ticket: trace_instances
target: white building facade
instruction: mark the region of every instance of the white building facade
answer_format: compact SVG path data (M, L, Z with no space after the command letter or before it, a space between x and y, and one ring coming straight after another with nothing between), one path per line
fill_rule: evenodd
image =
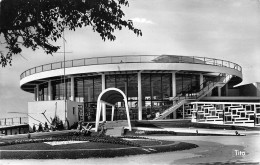
M39 113L48 108L50 115L54 112L59 113L63 121L68 120L70 124L80 120L88 122L94 121L96 116L97 103L97 99L100 93L108 88L117 88L124 92L127 98L128 104L127 106L123 100L117 102L116 106L114 120L122 120L126 119L125 109L128 105L131 120L157 120L187 118L195 122L210 122L207 118L218 118L224 124L237 124L238 118L242 120L248 120L248 122L242 122L254 126L258 125L259 121L258 111L260 106L254 104L253 115L248 114L242 115L236 110L236 116L225 118L229 112L221 111L216 111L216 113L209 113L200 111L196 103L203 100L203 102L210 100L212 102L221 100L221 98L231 99L230 101L234 102L238 101L234 86L242 82L242 69L239 65L229 61L203 57L167 55L153 56L141 55L139 56L119 56L88 58L60 62L48 64L29 69L21 74L20 86L22 90L35 94L35 102L29 103L29 114ZM111 118L111 107L105 107L107 118ZM46 120L41 114L37 120ZM62 100L64 103L58 105ZM228 120L234 121L232 123L228 122ZM72 111L75 112L73 117Z

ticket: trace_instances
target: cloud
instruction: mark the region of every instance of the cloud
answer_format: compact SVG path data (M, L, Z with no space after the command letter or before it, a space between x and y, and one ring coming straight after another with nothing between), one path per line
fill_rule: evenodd
M145 24L154 24L154 22L150 20L148 20L145 18L139 18L138 17L131 19L133 22Z

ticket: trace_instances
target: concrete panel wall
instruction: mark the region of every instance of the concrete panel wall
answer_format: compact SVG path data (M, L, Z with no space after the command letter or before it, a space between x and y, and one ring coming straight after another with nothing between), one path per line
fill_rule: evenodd
M70 126L76 122L80 121L79 120L79 105L83 105L82 106L85 104L71 101L68 101L67 108L67 118L69 122L69 126ZM73 111L74 108L74 113Z
M65 119L67 118L69 122L70 126L75 122L79 121L78 120L78 105L83 105L83 103L79 103L71 101L66 101L66 109L67 113L65 113L65 101L63 100L54 100L52 101L47 101L29 102L28 105L28 114L30 115L29 118L29 126L31 130L34 124L35 125L37 130L40 122L44 123L47 122L49 126L50 124L48 123L52 121L50 120L53 119L55 115L55 110L56 112L57 117L58 116L60 120L62 120L65 125ZM46 119L42 113L46 110L47 111L45 113ZM73 115L73 107L75 107L75 112ZM49 122L47 121L48 119L49 121ZM42 124L43 126L45 125L43 124Z
M35 123L36 129L37 129L40 122L44 123L47 122L49 126L49 122L51 122L51 119L53 119L55 115L55 110L56 112L56 114L64 123L65 119L65 104L64 100L54 100L52 101L42 101L32 102L28 102L28 114L30 115L28 121L29 119L29 127L32 128ZM45 115L46 117L46 119L42 113L46 110ZM48 123L47 118L49 121Z

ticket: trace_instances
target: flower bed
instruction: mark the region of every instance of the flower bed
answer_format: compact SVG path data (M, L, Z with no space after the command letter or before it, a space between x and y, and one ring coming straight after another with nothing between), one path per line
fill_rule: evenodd
M144 137L132 136L113 137L107 136L85 136L78 134L71 133L69 134L52 137L34 139L16 140L0 143L0 147L1 155L0 159L75 159L79 158L102 157L111 157L133 155L146 154L164 152L175 151L189 149L199 147L194 144L178 142L158 140L148 138ZM52 141L56 142L69 141L80 141L83 143L77 143L52 146L43 142L52 142Z
M125 140L121 138L112 137L108 136L85 136L78 134L70 133L70 134L63 136L50 137L46 138L28 139L24 139L9 141L1 143L0 142L0 146L12 145L19 144L34 143L38 143L54 141L85 141L103 143L119 144L123 145L139 147L140 145L136 143L134 143L130 141Z

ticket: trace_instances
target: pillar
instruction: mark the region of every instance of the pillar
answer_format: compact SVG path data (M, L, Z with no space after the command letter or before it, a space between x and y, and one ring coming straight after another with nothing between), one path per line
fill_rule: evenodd
M201 84L203 84L203 74L200 74L200 80L199 78L200 82L200 85L201 85L200 88L201 89L203 89L204 86L202 85Z
M102 112L103 116L102 114L103 118L102 117L103 121L106 121L106 104L102 103ZM104 91L106 87L105 86L105 74L102 74L101 77L102 87L102 91Z
M140 70L137 74L138 86L138 120L142 120L142 92L141 77L141 72Z
M74 77L71 77L71 101L75 101L75 92L74 85L75 87Z
M175 97L176 95L176 74L174 71L172 74L172 97Z
M111 117L111 121L113 121L114 117L114 112L115 106L112 106L112 112Z
M39 85L37 83L35 90L35 101L39 101Z
M52 95L52 90L51 81L48 81L48 98L49 102L51 100L53 100Z
M102 74L101 77L102 87L102 91L106 90L105 89L105 74Z
M102 105L102 120L105 121L106 121L106 108L105 110L106 104L105 103L101 103Z
M218 87L218 97L221 97L221 87Z
M227 82L225 86L226 96L228 96L228 86Z

